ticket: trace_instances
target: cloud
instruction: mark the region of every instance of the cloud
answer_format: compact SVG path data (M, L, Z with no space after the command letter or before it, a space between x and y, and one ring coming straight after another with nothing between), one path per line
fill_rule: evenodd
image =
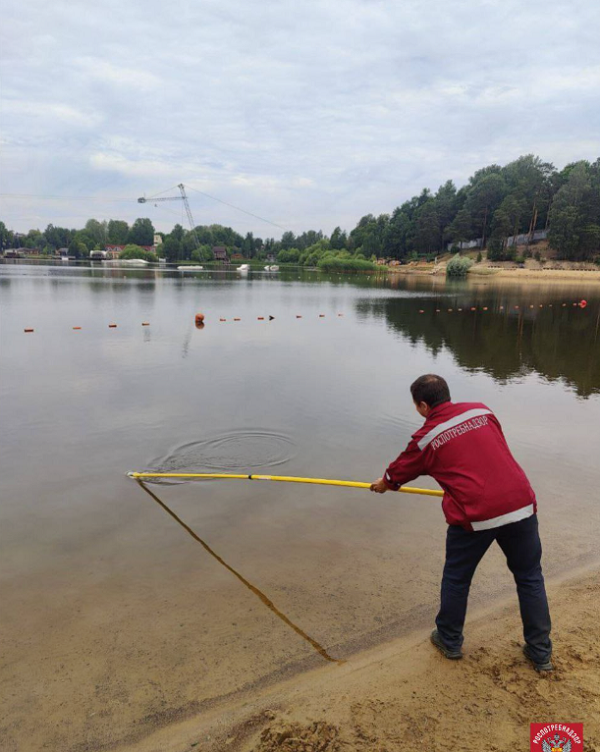
M503 163L530 151L560 166L573 159L597 157L600 152L600 53L596 38L600 9L596 0L580 0L576 3L508 0L406 0L400 4L373 0L284 0L250 4L241 0L205 0L201 3L120 2L108 0L98 5L5 1L0 43L3 54L1 192L132 197L120 213L133 220L139 211L135 197L155 194L181 181L296 231L313 228L330 232L337 224L350 229L363 214L387 212L426 186L433 189L450 177L461 185L475 169L495 161ZM190 198L197 221L221 222L265 236L274 228L192 192ZM55 205L31 199L0 204L2 218L17 229L26 229L25 214L56 222ZM111 215L112 205L80 202L72 224L86 211L100 219ZM174 219L161 207L145 207L160 229L169 229ZM70 215L66 201L61 216Z
M158 89L162 79L159 76L147 71L127 67L120 65L118 59L113 62L105 60L98 60L91 57L85 57L74 60L73 64L81 69L82 74L88 77L88 79L104 83L110 86L125 87L131 87L146 92Z

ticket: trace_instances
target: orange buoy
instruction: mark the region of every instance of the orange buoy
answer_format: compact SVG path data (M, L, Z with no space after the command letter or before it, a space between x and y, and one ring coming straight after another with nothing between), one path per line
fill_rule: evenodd
M142 326L148 326L150 325L149 322L142 322Z
M205 326L204 322L196 320L195 323L195 328L199 329L203 329Z
M482 308L484 309L482 310L487 311L488 309L488 307L486 306Z
M515 305L515 309L519 310L517 309L519 309L519 305Z
M298 319L302 318L302 316L300 315L296 315L297 320Z
M80 326L75 326L71 328L74 330L80 330L83 328Z
M257 320L262 321L266 320L265 319L265 317L258 317Z
M198 313L195 315L195 319L196 323L203 323L205 318L203 313Z
M116 323L112 323L107 326L110 328L117 328L117 324Z
M320 319L321 318L324 318L325 316L325 314L319 314Z
M30 333L34 332L34 329L32 328L25 328L24 331L24 333Z
M471 311L475 311L477 310L476 307L471 307L470 309Z
M224 322L227 320L224 318L220 318L219 320L220 322Z
M453 309L452 308L448 308L448 312L453 312Z
M499 308L499 310L504 310L504 306L500 305Z
M419 311L420 314L423 314L424 312L423 308L422 310L421 308Z
M579 304L580 308L585 308L587 305L587 301L584 299L582 299Z
M338 317L342 317L343 315L343 313L338 313L338 315L337 313Z
M566 307L566 303L562 303L562 307Z
M233 321L241 321L241 318L233 318Z

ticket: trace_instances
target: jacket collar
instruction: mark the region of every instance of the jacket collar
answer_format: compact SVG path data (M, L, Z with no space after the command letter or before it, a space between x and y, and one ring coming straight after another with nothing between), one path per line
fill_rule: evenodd
M427 417L426 422L433 420L436 418L446 409L453 406L453 404L450 400L440 404L433 408Z

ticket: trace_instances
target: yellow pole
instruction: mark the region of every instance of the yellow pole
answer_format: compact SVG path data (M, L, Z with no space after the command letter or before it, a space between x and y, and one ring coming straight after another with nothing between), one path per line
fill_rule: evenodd
M128 476L137 480L153 478L172 478L191 479L195 478L212 479L223 479L256 480L282 482L314 484L369 489L371 485L370 483L327 479L309 478L290 476L281 476L258 474L195 473L149 473L129 472ZM398 489L399 492L442 497L444 491L403 486Z

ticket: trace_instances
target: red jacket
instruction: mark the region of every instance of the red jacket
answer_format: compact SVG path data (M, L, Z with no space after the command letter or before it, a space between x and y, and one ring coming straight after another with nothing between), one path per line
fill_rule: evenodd
M537 508L535 494L525 474L510 452L498 419L483 403L453 403L449 401L436 406L429 414L423 426L413 436L405 451L389 466L384 475L384 482L390 489L394 490L421 475L431 475L444 490L442 506L448 524L461 526L468 530L483 530L518 521L534 514Z

